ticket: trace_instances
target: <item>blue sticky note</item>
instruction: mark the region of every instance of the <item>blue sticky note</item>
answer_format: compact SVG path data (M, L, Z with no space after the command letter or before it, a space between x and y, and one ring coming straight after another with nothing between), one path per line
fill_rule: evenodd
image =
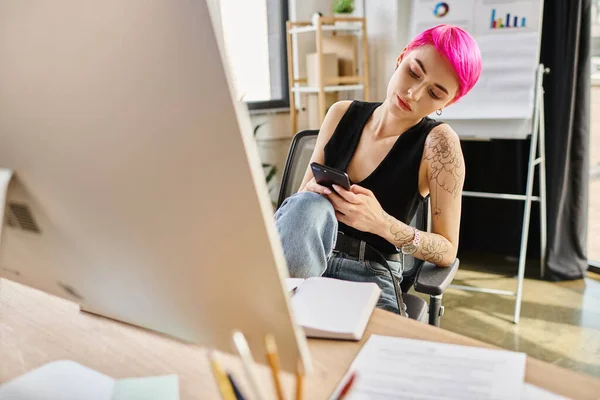
M115 382L112 395L111 400L179 400L179 394L178 379L177 375L168 375L164 376L120 379Z

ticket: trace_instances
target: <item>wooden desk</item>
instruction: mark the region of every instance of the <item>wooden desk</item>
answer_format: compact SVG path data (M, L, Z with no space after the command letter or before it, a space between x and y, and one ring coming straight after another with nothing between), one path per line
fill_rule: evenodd
M10 281L0 279L0 384L51 361L69 359L116 378L178 374L181 399L219 399L218 393L208 366L204 349L160 336L145 330L81 312L76 304L46 294ZM314 366L313 372L306 380L306 400L326 399L335 388L366 339L372 333L483 347L493 347L481 342L397 316L381 310L375 310L366 333L361 343L320 340L309 340ZM571 398L596 399L600 396L600 381L528 357L526 369L526 381L543 388ZM224 364L239 378L242 387L246 387L241 366L236 357L223 355ZM294 378L287 373L283 378L288 400L293 398ZM269 392L273 392L268 370L261 366L259 374Z

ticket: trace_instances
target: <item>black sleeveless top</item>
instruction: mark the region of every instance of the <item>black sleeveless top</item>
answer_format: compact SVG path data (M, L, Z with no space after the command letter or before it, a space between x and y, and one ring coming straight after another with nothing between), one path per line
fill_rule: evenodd
M420 195L418 185L419 171L426 138L431 130L442 123L426 117L400 135L384 159L369 176L360 182L351 182L371 190L385 211L404 223L409 224L417 210L419 203L425 199ZM324 148L324 159L325 165L341 170L346 171L359 143L364 127L376 108L383 103L353 101L337 126L331 138ZM384 253L396 253L396 247L380 236L357 230L340 222L338 229L347 235L365 241Z

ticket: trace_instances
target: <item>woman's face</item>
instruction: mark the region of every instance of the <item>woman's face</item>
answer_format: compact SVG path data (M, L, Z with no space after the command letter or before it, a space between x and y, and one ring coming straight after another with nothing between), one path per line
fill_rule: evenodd
M420 119L449 104L458 92L459 85L457 76L448 60L441 56L433 46L427 45L416 48L409 53L399 57L397 63L397 67L388 85L387 94L387 100L390 105L389 109L396 117L405 119L410 118Z

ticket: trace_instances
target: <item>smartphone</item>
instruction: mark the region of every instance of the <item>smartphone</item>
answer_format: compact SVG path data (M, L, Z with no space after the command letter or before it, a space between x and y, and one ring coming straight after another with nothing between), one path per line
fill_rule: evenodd
M347 190L350 190L351 183L349 177L345 172L332 168L314 162L310 164L316 183L323 186L327 187L331 189L333 184L335 184Z

